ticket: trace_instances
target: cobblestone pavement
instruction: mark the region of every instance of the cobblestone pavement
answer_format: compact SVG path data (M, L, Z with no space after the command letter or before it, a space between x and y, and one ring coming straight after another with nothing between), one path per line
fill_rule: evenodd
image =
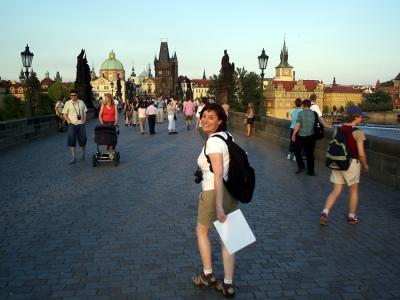
M190 278L201 266L196 244L195 227L199 186L193 182L193 172L201 144L195 131L185 131L181 115L178 121L179 135L167 135L166 123L156 126L157 135L140 135L138 128L121 128L118 147L121 154L121 164L117 167L109 163L92 168L89 155L95 152L93 129L97 121L91 121L87 128L89 141L86 161L68 165L69 151L66 145L66 132L39 139L29 144L19 145L0 152L0 299L221 299L215 291L193 287ZM256 138L246 138L239 132L235 132L236 139L248 152L257 174L257 185L253 202L241 207L258 241L238 253L235 282L238 287L236 299L400 299L400 193L364 178L362 180L359 215L362 223L352 226L345 222L347 193L341 197L332 212L327 227L320 227L318 216L330 188L328 170L317 162L317 178L294 174L296 163L286 160L284 149ZM222 268L217 237L214 231L211 236L214 249L214 269L221 278Z

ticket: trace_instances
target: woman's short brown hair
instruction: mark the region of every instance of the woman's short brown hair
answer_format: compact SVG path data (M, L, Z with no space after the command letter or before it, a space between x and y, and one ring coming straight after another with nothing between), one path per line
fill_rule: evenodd
M226 131L227 129L227 117L225 111L221 105L217 103L207 103L204 107L200 113L200 117L202 117L203 113L206 111L213 111L216 113L218 120L220 120L222 121L220 125L218 127L216 131L217 132L222 131Z

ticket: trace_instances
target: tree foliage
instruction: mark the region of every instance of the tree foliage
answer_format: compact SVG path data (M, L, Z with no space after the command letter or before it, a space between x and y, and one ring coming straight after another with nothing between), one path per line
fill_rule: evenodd
M29 103L31 114L35 114L36 109L38 108L40 95L41 86L39 81L36 75L36 73L32 73L30 77L27 79L26 84L25 98L28 103Z
M262 93L260 81L260 77L256 73L252 72L249 73L245 68L237 68L235 73L236 79L235 89L236 99L236 109L239 111L245 112L247 108L248 103L253 103L255 110L256 114L260 115L264 114L264 99L261 99Z
M48 96L52 99L53 103L57 102L58 101L63 97L64 97L68 98L69 92L64 86L61 82L57 81L50 86L48 90Z
M264 109L263 104L264 101L261 98L261 91L260 78L257 74L253 72L249 72L243 68L236 68L234 75L233 88L234 92L233 99L229 99L229 104L231 108L237 111L246 112L248 103L252 102L254 104L255 112L258 114L263 114ZM209 87L208 93L208 97L216 97L218 89L220 88L220 76L215 74L209 79L212 81ZM219 103L219 99L215 100Z
M382 91L377 91L377 92L370 94L366 95L362 106L363 110L368 111L388 111L393 110L393 106L391 96L386 93Z
M3 104L1 108L0 109L0 121L4 121L14 119L18 119L23 118L26 116L27 110L27 103L19 98L15 96L11 95L6 95L3 99Z

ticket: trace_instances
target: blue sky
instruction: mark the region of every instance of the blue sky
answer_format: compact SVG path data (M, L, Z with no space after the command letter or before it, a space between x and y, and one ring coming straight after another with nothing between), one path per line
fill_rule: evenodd
M400 16L400 1L392 0L373 1L369 0L270 1L266 0L229 1L223 0L183 1L174 0L164 1L106 1L102 0L38 1L13 0L3 3L0 24L1 53L0 58L0 75L2 79L17 80L22 65L20 55L27 43L34 54L33 68L41 79L48 70L52 78L58 70L65 81L74 81L76 71L76 57L82 48L86 50L90 66L94 65L96 73L112 49L129 75L133 64L138 74L149 63L153 66L154 55L159 53L160 40L167 38L171 56L176 50L179 63L179 74L194 78L201 78L204 68L207 76L218 73L223 52L227 48L230 59L237 66L259 73L257 58L263 47L270 57L266 71L266 77L274 77L285 34L289 53L289 62L294 68L297 79L317 79L330 84L335 75L338 84L375 84L376 80L386 81L395 77L400 71Z

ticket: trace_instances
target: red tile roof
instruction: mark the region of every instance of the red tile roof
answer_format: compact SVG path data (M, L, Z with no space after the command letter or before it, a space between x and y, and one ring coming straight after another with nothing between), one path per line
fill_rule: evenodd
M294 87L299 81L281 81L273 80L273 82L272 82L275 88L276 88L280 85L282 85L284 90L287 91L292 91ZM306 90L306 91L311 92L315 91L315 90L320 82L317 80L302 80L304 86Z
M47 85L48 86L52 85L54 82L52 79L48 78L44 78L41 82L41 86Z
M190 81L192 82L194 86L199 87L209 87L210 83L211 85L212 80L204 79L194 79Z
M360 89L354 88L350 86L344 86L336 85L338 86L325 87L324 90L325 93L362 93L362 90Z

